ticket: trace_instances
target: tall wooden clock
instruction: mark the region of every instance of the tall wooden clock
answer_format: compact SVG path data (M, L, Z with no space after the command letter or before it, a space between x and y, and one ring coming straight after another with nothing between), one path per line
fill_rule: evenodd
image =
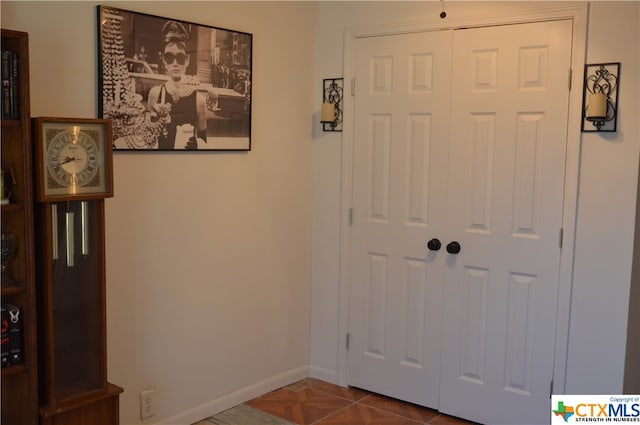
M107 382L106 351L105 256L105 234L104 199L113 196L112 145L111 121L100 119L34 118L32 122L34 141L35 167L36 259L39 355L40 424L117 424L119 420L119 398L122 388Z

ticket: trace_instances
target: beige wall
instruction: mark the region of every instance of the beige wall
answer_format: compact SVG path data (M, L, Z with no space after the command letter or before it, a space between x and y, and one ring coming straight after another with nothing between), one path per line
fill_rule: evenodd
M314 105L312 100L314 3L221 2L109 2L115 7L254 33L252 151L247 153L114 153L115 197L107 201L108 379L126 389L121 398L121 424L139 423L138 394L145 386L154 386L156 415L150 422L189 423L229 402L224 397L235 391L260 391L307 374L309 330L309 289L311 234L311 131ZM26 31L30 37L32 115L95 117L97 113L97 2L2 2L2 27Z
M633 251L640 142L640 51L638 47L640 40L640 2L610 2L596 1L590 4L586 63L621 62L618 129L616 133L583 133L581 144L581 164L573 286L572 291L570 341L568 354L567 389L573 393L584 394L621 393L623 388L629 300Z
M623 391L627 394L640 394L640 360L640 183L639 181L636 215L635 246L635 253L633 262L631 288L629 306L629 314L627 336L627 342L626 361L624 385Z
M627 346L625 375L624 392L630 394L640 394L640 361L640 329L640 180L639 178L636 214L635 251L632 275L631 290L629 306L629 315L627 339ZM638 99L640 99L640 84L638 87Z

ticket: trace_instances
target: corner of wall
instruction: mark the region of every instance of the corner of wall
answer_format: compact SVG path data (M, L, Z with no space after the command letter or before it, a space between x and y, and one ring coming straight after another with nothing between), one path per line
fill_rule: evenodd
M625 367L624 373L623 392L626 394L640 394L640 362L637 361L640 359L640 331L640 178L639 176L638 192L636 203L636 215L634 245L631 281L628 324L627 329L627 341Z

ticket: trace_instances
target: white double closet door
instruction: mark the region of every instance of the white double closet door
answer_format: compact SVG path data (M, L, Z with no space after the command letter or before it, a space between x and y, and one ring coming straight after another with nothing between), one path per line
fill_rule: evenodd
M553 368L562 219L572 28L571 20L534 23L361 38L356 41L354 143L349 332L348 384L484 423L548 423ZM451 241L459 243L460 253L446 252Z

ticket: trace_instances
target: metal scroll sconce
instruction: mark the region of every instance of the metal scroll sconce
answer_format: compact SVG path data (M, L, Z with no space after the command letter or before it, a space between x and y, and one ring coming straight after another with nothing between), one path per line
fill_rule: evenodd
M584 83L582 132L615 132L617 125L618 92L620 63L605 63L601 64L585 64Z
M323 126L323 131L342 131L343 113L343 78L323 79L323 101L321 113L321 122Z

